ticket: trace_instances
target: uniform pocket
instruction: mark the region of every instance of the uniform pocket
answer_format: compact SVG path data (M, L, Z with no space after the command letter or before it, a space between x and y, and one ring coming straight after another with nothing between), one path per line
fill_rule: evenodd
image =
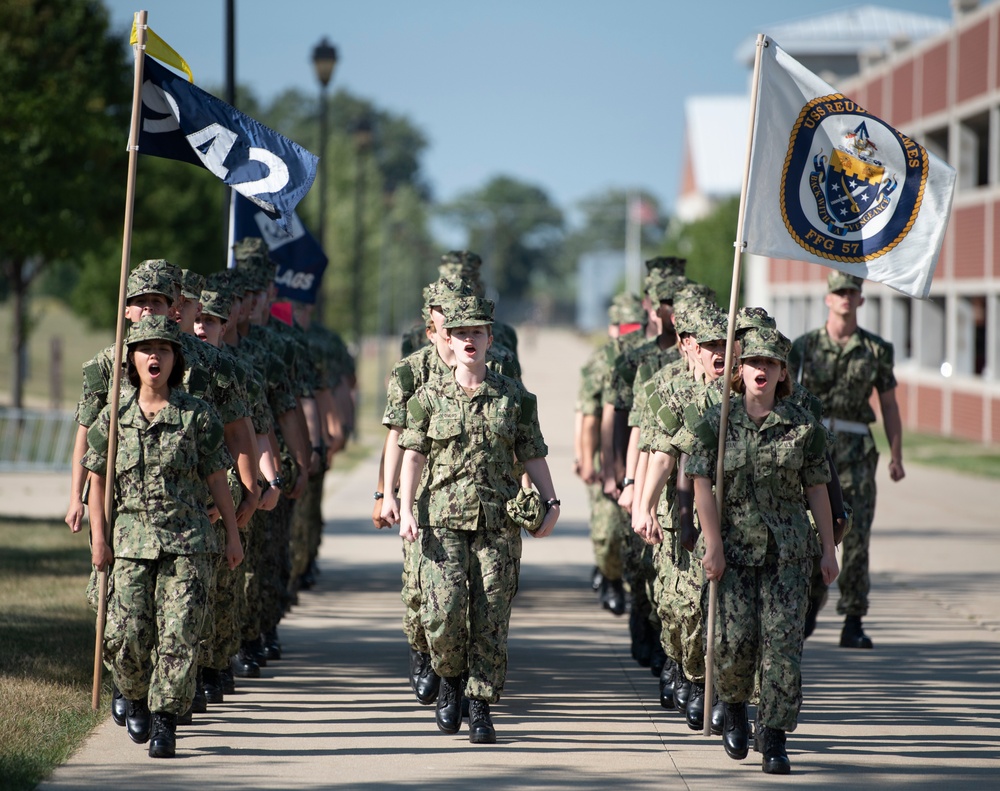
M745 445L727 445L724 452L724 470L727 471L738 469L747 465L747 451Z

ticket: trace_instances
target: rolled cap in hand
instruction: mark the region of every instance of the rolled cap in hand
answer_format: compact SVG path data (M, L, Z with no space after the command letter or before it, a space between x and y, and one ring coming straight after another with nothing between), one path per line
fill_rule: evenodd
M764 357L786 363L791 347L791 341L777 330L768 328L755 328L747 331L741 340L741 352L740 359L746 359L754 357Z
M147 315L131 326L126 341L126 346L130 348L138 343L155 340L162 340L170 342L178 349L181 345L181 332L177 323L166 316Z
M829 275L827 281L829 294L840 290L854 290L861 291L864 280L862 278L849 275L839 271L834 271Z
M494 318L494 304L492 300L474 296L468 296L456 299L443 306L445 318L444 327L450 329L461 327L466 327L486 325L492 325Z

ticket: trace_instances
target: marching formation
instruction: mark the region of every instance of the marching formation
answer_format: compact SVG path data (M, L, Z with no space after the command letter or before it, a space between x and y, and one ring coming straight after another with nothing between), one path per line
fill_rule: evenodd
M861 625L868 606L868 545L874 508L876 452L869 425L875 418L868 399L878 396L891 450L891 479L903 478L901 426L895 399L892 345L856 325L863 281L834 271L828 279L827 325L790 343L763 308L742 308L736 318L733 371L726 371L728 323L711 290L686 278L684 259L656 258L648 261L643 300L623 293L609 307L608 341L593 353L582 370L576 413L576 473L588 486L595 565L592 582L601 606L617 616L627 611L633 658L658 678L661 707L681 714L691 730L703 730L706 716L729 757L741 761L753 745L767 774L790 773L785 734L795 729L802 700L801 656L831 585L840 572L835 547L844 546L838 610L845 618L839 645L846 648L873 648ZM715 699L706 701L706 657L712 641ZM708 635L709 583L717 585L717 617L713 634ZM730 390L730 412L723 418L724 387ZM748 704L757 705L752 731Z
M80 531L85 504L89 504L94 573L88 594L99 610L98 572L108 571L107 619L102 658L112 677L112 716L134 742L148 745L149 756L163 758L175 755L176 727L235 691L236 678L259 677L261 665L281 659L278 625L301 591L314 585L322 526L320 507L323 475L353 427L354 362L338 335L310 322L312 305L291 303L285 315L273 304L275 267L261 238L246 238L235 246L236 267L204 277L161 260L144 261L130 273L124 317L131 323L125 342L117 430L113 433L110 397L114 380L114 346L104 350L84 365L74 458L71 503L65 520L73 531ZM113 482L106 479L111 436L116 436ZM103 513L106 486L114 486L114 514Z
M801 656L833 581L840 576L841 647L872 649L861 623L868 606L867 550L874 507L873 390L878 396L890 444L892 480L904 475L891 345L856 326L862 282L836 272L828 278L827 325L791 343L762 308L742 308L737 316L732 370L726 369L728 322L710 289L687 278L682 258L650 259L643 298L620 294L609 308L608 340L584 365L576 413L576 472L588 487L595 566L592 581L601 607L628 620L633 658L658 678L660 704L698 731L708 725L734 760L759 750L765 773L789 773L786 734L795 729L802 701ZM311 323L311 304L274 304L274 264L262 239L247 238L234 245L237 266L205 278L161 260L144 261L128 278L120 404L113 431L114 348L104 349L84 366L68 525L77 532L89 503L94 574L88 594L100 610L99 572L109 572L103 660L113 679L113 719L154 758L175 755L176 729L282 655L277 625L316 578L323 474L353 428L354 363L338 335ZM494 303L485 297L477 254L461 251L444 254L437 279L425 288L423 322L403 337L403 356L388 376L383 449L371 518L378 529L398 525L402 543L403 630L409 647L411 688L419 703L434 707L436 728L453 735L467 718L470 743L491 745L497 738L490 708L505 690L509 622L520 570L522 530L539 539L553 532L561 508L548 468L535 397L522 386L515 331L494 319ZM718 593L715 630L708 634L710 586ZM113 487L114 514L104 514L106 487ZM711 670L716 694L707 700L706 677ZM114 446L114 481L106 479ZM842 574L835 551L844 542Z

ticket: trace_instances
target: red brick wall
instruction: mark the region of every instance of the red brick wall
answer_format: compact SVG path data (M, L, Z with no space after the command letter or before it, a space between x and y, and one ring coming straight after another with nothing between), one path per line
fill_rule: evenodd
M991 399L992 443L1000 443L1000 399Z
M943 393L940 389L917 385L917 406L916 427L918 431L937 434L942 433L943 403Z
M986 18L973 27L960 33L958 39L958 78L957 101L963 102L981 95L988 90L989 73L988 69L989 29L990 19Z
M983 397L979 395L955 392L952 396L952 433L956 436L976 441L981 441L983 437L984 426L983 415Z
M901 128L905 131L907 125L914 119L914 61L909 61L894 70L892 77L892 104L890 117L885 119L895 126Z
M863 106L872 114L881 118L885 118L887 114L884 104L884 83L883 79L876 79L869 84L866 103Z
M922 112L927 115L944 110L947 104L948 66L948 42L944 42L923 54L923 69Z
M954 235L954 264L952 272L955 278L979 278L984 275L985 259L985 227L987 206L984 204L953 209L951 228Z

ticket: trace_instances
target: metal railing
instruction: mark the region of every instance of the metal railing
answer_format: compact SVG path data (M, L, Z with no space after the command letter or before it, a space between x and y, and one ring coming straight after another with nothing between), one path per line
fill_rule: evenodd
M73 447L77 428L74 413L70 412L6 408L0 406L0 472L58 472L70 470Z

